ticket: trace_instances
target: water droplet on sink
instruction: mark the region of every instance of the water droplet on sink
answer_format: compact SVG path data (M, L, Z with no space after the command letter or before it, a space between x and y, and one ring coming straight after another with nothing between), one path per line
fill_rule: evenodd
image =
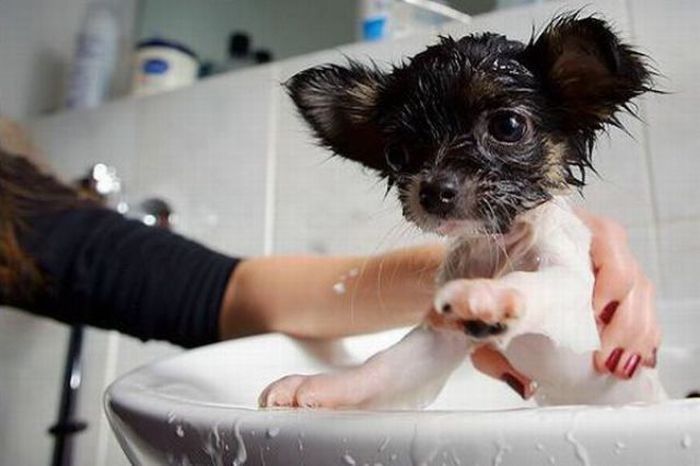
M357 463L356 462L353 457L349 454L344 454L342 457L343 462L345 465L352 466L356 466Z
M184 437L184 430L182 426L181 425L177 425L176 428L176 435L181 438Z
M234 425L234 435L236 439L237 443L237 448L236 457L233 462L233 466L239 466L244 464L247 460L247 452L244 440L241 433L240 426L240 421L237 421Z
M689 434L684 434L684 435L681 441L681 446L685 449L687 449L691 447L692 445L692 439Z
M574 437L573 432L569 431L565 436L566 440L573 445L575 454L576 457L583 466L590 466L590 463L587 451L583 445Z
M503 459L506 453L510 451L511 447L503 442L501 441L497 443L498 451L496 455L493 460L493 465L495 466L499 466L503 463Z
M379 445L378 452L380 452L380 453L384 451L388 445L390 441L390 439L389 437L385 437L381 444Z
M267 430L267 434L266 432L268 438L274 438L280 433L280 429L277 427L272 427Z
M614 450L616 454L620 455L625 448L626 448L626 444L621 441L617 441L615 444L615 450Z

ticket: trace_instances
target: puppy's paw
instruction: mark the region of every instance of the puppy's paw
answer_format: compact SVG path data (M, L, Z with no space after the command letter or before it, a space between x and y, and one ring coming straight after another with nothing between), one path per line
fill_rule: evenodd
M525 309L524 299L520 292L495 280L485 279L465 279L450 281L438 291L434 303L436 311L451 319L457 320L463 327L465 332L472 337L481 339L505 334L512 325L523 316Z
M360 407L366 400L361 396L362 390L358 390L357 382L350 374L341 373L339 374L293 375L284 377L268 386L261 394L258 401L260 407L289 407L312 408L347 408Z

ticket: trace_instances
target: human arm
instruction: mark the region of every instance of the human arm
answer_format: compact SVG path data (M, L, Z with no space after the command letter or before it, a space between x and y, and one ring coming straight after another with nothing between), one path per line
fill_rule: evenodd
M249 259L240 264L228 285L222 304L219 327L221 339L272 331L283 332L297 337L316 338L330 338L382 330L393 327L415 324L422 319L430 307L435 290L434 276L444 253L443 245L432 245L407 248L372 256L276 256Z

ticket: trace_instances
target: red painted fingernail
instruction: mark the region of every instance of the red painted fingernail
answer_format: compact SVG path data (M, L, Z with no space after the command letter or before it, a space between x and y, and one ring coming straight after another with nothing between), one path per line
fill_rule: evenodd
M525 399L525 388L521 381L511 374L507 372L501 375L501 380L511 387L516 393L518 393L521 398Z
M623 374L625 378L631 378L634 374L641 360L641 356L638 354L634 354L628 359L623 368Z
M615 301L605 306L599 317L602 322L607 325L611 321L613 316L617 309L619 302Z
M611 352L605 363L605 367L606 366L610 372L614 372L618 364L623 353L623 348L617 348Z

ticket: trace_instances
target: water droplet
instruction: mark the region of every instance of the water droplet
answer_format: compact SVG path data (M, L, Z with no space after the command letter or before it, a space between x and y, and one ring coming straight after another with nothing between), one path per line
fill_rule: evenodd
M619 455L620 454L621 454L626 447L625 443L624 443L621 441L617 441L615 444L615 453Z
M356 462L352 456L348 454L344 454L342 457L343 463L349 466L355 466L356 464Z
M384 451L388 445L390 441L390 439L389 437L385 437L381 444L379 445L378 452L380 452L380 453Z
M237 446L236 457L233 462L233 466L239 466L244 464L247 460L247 452L244 440L241 433L240 426L240 421L237 421L234 425L234 435L237 442Z
M573 432L568 432L565 437L567 441L573 445L576 458L580 461L583 466L589 466L590 464L589 458L586 450L584 446L574 437Z
M348 272L348 276L350 277L354 277L358 275L359 273L359 269L357 268L353 268Z
M506 444L503 442L499 442L497 443L498 451L494 458L493 463L494 466L499 466L502 464L505 454L511 450L511 447Z
M543 444L539 443L536 444L536 449L539 451L544 451L545 448Z
M691 447L692 445L692 439L689 434L685 434L682 439L681 442L681 446L685 449L687 449Z
M391 454L390 457L391 461L396 461L398 457L399 456L395 453Z
M268 438L274 438L280 433L280 429L277 427L272 427L267 430L266 434Z
M184 437L184 430L182 426L181 425L177 425L175 431L177 436L181 438Z
M346 292L346 288L344 283L340 282L333 284L333 291L337 294L343 294Z

